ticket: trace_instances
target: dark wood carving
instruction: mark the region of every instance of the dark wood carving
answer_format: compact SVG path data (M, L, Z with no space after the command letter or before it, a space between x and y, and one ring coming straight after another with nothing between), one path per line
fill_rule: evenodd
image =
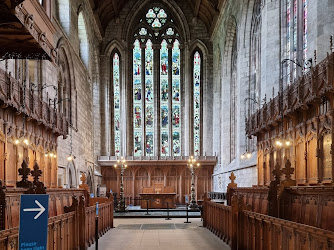
M21 165L21 167L18 171L20 176L21 175L22 176L22 180L16 183L17 188L18 187L25 188L30 188L32 184L32 182L30 181L28 181L28 177L31 171L29 167L28 166L27 162L24 159Z
M67 213L71 212L76 211L77 208L79 203L77 198L76 196L72 196L72 202L71 206L64 206L64 212Z
M286 169L287 178L283 185L295 185L292 180L296 180L296 185L302 186L323 184L330 185L334 185L334 173L332 148L333 124L334 116L333 112L334 94L334 53L331 53L321 62L313 67L301 77L297 79L294 83L286 87L283 94L283 110L280 109L280 96L277 96L257 111L247 120L246 133L250 136L256 136L258 145L258 185L270 185L263 173L265 172L268 162L273 162L280 161L281 167L283 164L282 157L287 156L286 160L291 163L290 167ZM282 135L277 133L283 127L284 137L291 142L283 147L275 146L275 138ZM275 148L275 154L270 154L268 160L263 152L271 151ZM293 168L296 174L291 173ZM283 113L283 121L281 114L281 110ZM269 110L266 106L270 106Z
M5 230L5 221L6 203L6 192L5 194L6 187L2 185L2 180L0 180L0 230Z
M32 177L33 175L34 180L27 191L26 192L26 193L31 194L46 194L46 187L44 187L44 183L40 181L39 182L39 178L42 174L42 172L39 168L39 166L37 162L36 161L34 165L34 169L31 173Z

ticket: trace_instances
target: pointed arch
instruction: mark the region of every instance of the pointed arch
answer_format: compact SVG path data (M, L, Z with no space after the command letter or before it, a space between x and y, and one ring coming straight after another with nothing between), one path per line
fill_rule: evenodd
M77 188L78 186L78 182L77 173L75 165L73 161L69 161L67 165L67 173L68 179L67 177L69 188Z
M190 40L190 30L187 19L186 18L182 10L174 0L162 0L160 5L162 5L164 9L168 9L170 13L173 13L174 21L177 27L180 27L180 34L182 38L183 36L184 41L186 41ZM123 27L122 34L122 39L126 41L129 37L131 42L132 38L133 29L138 23L138 19L142 11L142 10L146 8L144 7L150 4L151 0L145 0L141 1L137 1L133 6L126 19L130 21L125 23Z
M81 7L78 16L78 28L79 48L79 53L82 60L86 67L88 68L89 64L89 46L87 30L87 26L84 17L82 9Z
M70 122L71 126L77 127L77 101L75 77L72 56L70 50L69 43L68 45L68 40L63 37L58 41L57 47L58 51L58 89L57 98L59 103L57 108L63 112L66 116L67 120Z

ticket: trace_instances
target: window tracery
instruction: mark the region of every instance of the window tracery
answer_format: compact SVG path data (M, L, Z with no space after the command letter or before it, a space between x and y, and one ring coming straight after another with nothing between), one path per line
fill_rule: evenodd
M307 23L308 15L308 4L307 0L286 0L286 57L292 60L301 62L307 60L307 55L308 49L307 45L308 37L308 27ZM291 83L297 78L298 74L298 69L296 65L288 61L286 64L286 80L287 84ZM300 70L303 72L303 69Z
M178 31L169 15L162 7L152 6L146 13L144 18L140 19L140 24L137 26L134 38L138 46L133 48L133 68L134 72L133 83L134 92L133 109L134 128L133 135L135 156L159 154L165 156L172 155L177 156L181 156L181 75L180 68L181 64L180 41L180 37ZM145 98L140 100L135 100L142 88L145 92ZM139 126L141 116L146 118L144 122L140 128ZM136 77L136 74L140 76L140 70L145 70L144 76ZM135 53L138 57L140 53L144 60L135 57ZM143 61L144 65L136 62L137 60ZM145 150L137 151L144 146ZM153 72L158 73L155 77ZM153 61L155 57L157 61ZM155 88L157 92L153 92Z

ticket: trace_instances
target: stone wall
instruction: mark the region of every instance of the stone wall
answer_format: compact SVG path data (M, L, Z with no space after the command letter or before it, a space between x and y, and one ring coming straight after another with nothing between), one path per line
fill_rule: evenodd
M250 72L251 40L252 17L254 0L244 0L237 4L230 0L221 14L218 23L218 27L212 37L214 52L214 69L221 72L214 72L214 114L219 114L219 117L215 116L213 122L214 152L219 153L219 161L215 169L214 178L214 191L224 191L229 180L230 171L234 171L237 178L238 186L249 186L257 184L257 156L254 152L249 160L243 160L239 157L247 150L254 149L245 145L254 145L256 138L249 140L245 138L245 116L248 112L244 102L245 98L249 98L251 78L254 72ZM277 95L279 90L280 68L280 63L286 56L286 24L285 19L286 1L261 1L261 75L261 81L260 93L257 106L260 107L264 102ZM329 37L334 33L333 24L333 1L321 1L309 0L308 5L308 37L307 44L308 48L307 57L312 58L317 49L317 61L323 60L329 50ZM231 68L229 59L226 53L229 49L228 39L230 35L229 20L232 16L237 24L237 105L237 132L236 136L237 152L235 159L230 159L230 149L231 145L230 136L231 131L230 124L230 72ZM300 23L303 17L299 14ZM303 36L299 31L298 36ZM220 95L215 92L220 91Z

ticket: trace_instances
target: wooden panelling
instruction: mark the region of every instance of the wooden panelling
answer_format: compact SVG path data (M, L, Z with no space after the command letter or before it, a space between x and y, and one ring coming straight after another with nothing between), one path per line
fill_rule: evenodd
M205 200L203 210L203 225L231 246L231 249L268 250L289 249L294 250L305 249L333 249L334 243L334 232L321 229L302 224L280 219L254 212L244 210L239 202L233 202L231 207L215 203Z
M190 201L191 185L191 179L190 170L184 166L176 165L178 166L130 166L125 170L123 179L124 183L124 189L125 197L130 198L131 196L131 200L140 198L140 193L148 192L150 191L143 191L150 187L155 183L160 182L165 187L169 186L173 188L173 192L176 192L176 203L185 203L185 195L188 195L188 202ZM212 180L213 166L202 166L195 170L195 183L197 199L199 200L203 199L205 193L210 192L212 187ZM119 198L120 178L120 171L111 167L102 167L103 184L107 185L107 190L111 189L115 192L117 192ZM139 201L135 201L131 204L139 205ZM129 205L130 199L126 199L127 206Z
M95 242L95 206L83 208L84 212L80 218L80 204L75 211L49 218L48 225L48 232L47 249L50 250L85 249ZM109 202L99 205L99 225L98 230L100 236L113 227L113 202ZM18 250L18 227L17 227L1 231L0 232L0 250ZM84 227L80 227L82 221L86 222Z
M49 217L52 217L64 214L64 206L70 206L72 203L72 197L75 196L78 198L81 196L86 196L85 190L75 189L47 189L47 194L51 195L50 196L49 201ZM18 226L19 224L20 197L20 195L24 193L25 189L12 188L12 189L8 188L6 192L6 205L7 203L6 212L6 228L13 228Z
M281 218L317 227L328 230L334 231L334 187L289 187L291 188L286 188L285 193L281 200L281 211L280 216Z

